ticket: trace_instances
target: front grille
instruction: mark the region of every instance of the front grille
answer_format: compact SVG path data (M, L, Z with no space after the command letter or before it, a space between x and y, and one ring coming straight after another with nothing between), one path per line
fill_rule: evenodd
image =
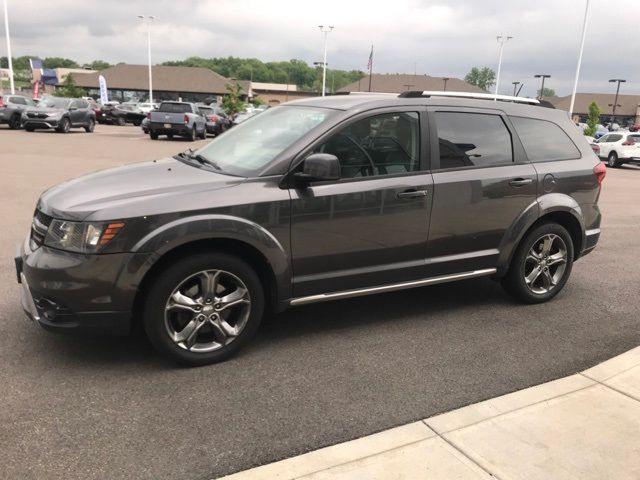
M35 118L44 119L48 117L48 115L44 113L38 113L31 112L27 113L27 115L28 118Z
M36 209L33 219L32 223L30 241L31 239L31 247L35 249L40 247L44 242L48 229L53 219L53 218Z

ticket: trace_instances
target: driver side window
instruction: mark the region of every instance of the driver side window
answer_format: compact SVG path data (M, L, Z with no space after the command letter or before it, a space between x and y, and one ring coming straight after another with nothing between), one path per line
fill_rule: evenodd
M339 159L341 167L341 178L352 178L412 172L420 170L420 138L419 117L416 112L395 112L369 117L352 123L334 135L327 141L314 150L319 153L328 153L334 155Z

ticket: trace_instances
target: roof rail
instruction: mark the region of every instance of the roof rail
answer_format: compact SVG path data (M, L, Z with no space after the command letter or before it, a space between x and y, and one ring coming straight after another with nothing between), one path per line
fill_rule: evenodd
M541 103L536 99L512 96L477 93L466 92L434 91L406 91L399 94L399 97L407 98L430 97L434 96L441 97L449 97L474 99L495 100L505 101L517 103L523 103L535 105Z
M396 93L390 92L377 92L357 91L350 91L346 92L336 92L332 95L388 95L397 95L397 91Z

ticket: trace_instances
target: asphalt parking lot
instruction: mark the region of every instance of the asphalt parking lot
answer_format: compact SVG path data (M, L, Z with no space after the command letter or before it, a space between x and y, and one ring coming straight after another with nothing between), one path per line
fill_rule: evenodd
M640 168L628 167L608 171L600 203L604 218L599 246L593 253L576 263L568 286L553 302L526 307L512 302L494 281L482 279L292 309L264 324L255 341L238 355L223 364L194 369L177 368L164 362L142 337L86 338L54 335L23 319L13 263L15 247L27 234L38 195L49 186L89 171L170 155L195 145L185 141L151 141L135 127L97 126L95 134L10 131L0 126L0 218L4 219L0 241L0 362L0 478L15 479L207 479L347 440L577 372L640 344L640 268Z

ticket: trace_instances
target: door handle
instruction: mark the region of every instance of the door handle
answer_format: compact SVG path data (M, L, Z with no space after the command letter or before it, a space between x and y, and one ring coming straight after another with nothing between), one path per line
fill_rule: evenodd
M512 186L517 187L529 185L533 183L533 179L531 178L515 178L517 179L513 179L508 183Z
M403 199L421 197L426 197L428 194L427 190L419 190L411 189L413 190L408 190L401 192L397 193L397 198Z

